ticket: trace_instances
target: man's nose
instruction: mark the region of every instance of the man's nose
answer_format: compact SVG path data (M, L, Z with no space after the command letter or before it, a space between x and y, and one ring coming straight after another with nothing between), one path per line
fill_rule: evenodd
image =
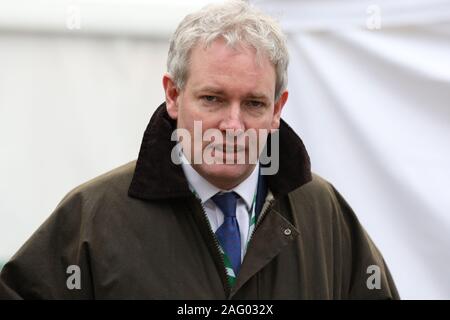
M245 130L244 126L243 117L241 110L240 104L238 103L232 103L226 108L223 116L224 116L220 123L219 128L221 130L231 129L236 130Z

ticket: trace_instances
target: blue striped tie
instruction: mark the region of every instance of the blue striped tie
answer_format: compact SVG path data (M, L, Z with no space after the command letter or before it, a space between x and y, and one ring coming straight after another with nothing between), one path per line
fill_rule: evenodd
M240 269L241 259L241 244L239 226L236 217L236 206L239 195L234 192L228 192L226 193L218 193L211 198L221 210L224 215L224 223L217 229L216 234L218 240L231 263L236 277Z

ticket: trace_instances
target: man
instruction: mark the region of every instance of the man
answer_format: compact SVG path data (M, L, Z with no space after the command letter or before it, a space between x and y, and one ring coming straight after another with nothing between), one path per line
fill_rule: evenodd
M284 36L276 23L244 2L234 1L209 7L188 16L181 22L172 38L168 58L168 72L162 77L166 100L154 113L144 135L138 159L78 187L65 197L51 216L4 267L1 274L0 290L2 297L23 298L103 299L108 298L193 299L397 299L398 293L383 258L360 224L349 206L331 184L311 172L309 158L301 140L281 118L281 112L288 98L287 85L288 56ZM257 161L251 161L256 148Z

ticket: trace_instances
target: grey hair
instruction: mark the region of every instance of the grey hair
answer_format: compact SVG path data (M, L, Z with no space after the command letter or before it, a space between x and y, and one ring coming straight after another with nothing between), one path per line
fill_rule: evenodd
M243 0L234 0L219 4L208 5L200 10L186 16L178 26L171 39L170 44L167 63L167 71L172 78L176 86L180 90L184 88L188 75L189 58L191 50L201 40L205 47L209 46L212 42L220 37L224 39L227 45L234 47L241 44L249 45L255 49L258 56L265 55L274 66L276 74L275 101L279 99L282 93L287 87L287 70L289 59L286 38L277 22L271 17L261 12Z

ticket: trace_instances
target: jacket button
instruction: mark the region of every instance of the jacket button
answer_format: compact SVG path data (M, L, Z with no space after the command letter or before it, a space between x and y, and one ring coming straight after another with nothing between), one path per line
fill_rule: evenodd
M288 228L284 230L284 234L287 236L291 235L291 229Z

